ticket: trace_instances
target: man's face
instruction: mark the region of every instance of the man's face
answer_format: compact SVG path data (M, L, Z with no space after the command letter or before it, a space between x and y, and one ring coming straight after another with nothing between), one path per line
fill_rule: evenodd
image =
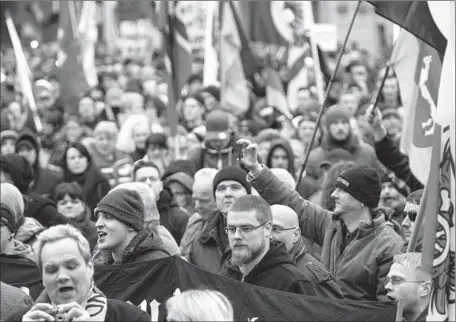
M350 124L345 120L341 119L334 123L329 125L329 133L335 140L339 141L343 141L347 139L350 133Z
M336 188L336 189L331 195L335 202L335 208L333 212L337 215L342 215L361 208L361 202L356 199L347 192L344 190L340 188Z
M61 214L67 218L77 218L82 215L85 211L85 205L83 201L77 198L72 198L70 195L66 194L63 199L57 201L57 211Z
M355 65L357 66L353 66L351 70L351 74L354 81L364 83L366 83L367 79L367 71L366 66L362 65Z
M411 203L412 202L406 202L404 209L404 212L408 214L405 217L402 222L402 227L404 232L405 238L406 241L409 242L413 231L415 228L415 224L416 216L419 210L419 205Z
M1 155L4 155L10 153L14 153L15 151L15 139L11 138L7 138L3 140L2 139L1 151Z
M161 160L166 158L167 156L167 149L161 146L155 145L151 144L153 145L149 145L146 154L149 159L153 161L156 160Z
M193 198L195 206L195 211L201 215L203 219L208 220L212 217L215 211L217 211L217 206L212 190L212 185L206 187L203 185L197 183L199 182L195 182L193 186Z
M388 207L392 209L397 212L401 212L405 204L406 200L406 198L398 192L391 182L387 182L382 184L382 187L380 205L383 207Z
M288 169L289 162L287 153L286 152L283 148L279 147L275 148L271 155L271 167L274 168L279 168Z
M168 186L176 200L179 206L184 208L188 205L190 198L189 192L185 189L183 185L177 182L173 181L168 184Z
M52 242L46 243L42 249L41 255L43 284L52 303L57 305L75 302L82 304L92 285L92 279L94 270L91 262L87 263L80 251L76 241L70 238L65 238Z
M298 131L299 138L305 143L309 143L316 125L316 123L311 121L302 121L299 126Z
M155 193L158 199L163 188L163 184L160 178L160 177L159 173L157 169L153 167L142 167L136 171L135 182L141 182L147 184Z
M400 135L402 131L402 122L398 117L394 116L388 116L382 120L382 124L384 125L386 130L389 135L394 136Z
M98 234L98 245L101 250L108 250L112 252L121 251L126 246L126 242L131 231L131 228L126 225L107 213L99 212L97 221L96 226Z
M80 151L73 147L68 149L66 159L66 164L69 171L73 174L80 174L84 173L87 169L89 164L87 157L83 155Z
M232 180L227 180L219 183L216 188L215 193L215 198L218 210L223 214L227 214L230 207L234 201L240 197L247 195L247 191L239 182Z
M41 93L38 97L36 102L38 110L43 111L48 109L51 108L54 103L54 100L51 94L52 93L47 92L45 93Z
M407 268L397 263L393 263L388 274L388 282L385 286L389 298L396 300L402 299L402 303L404 304L404 314L408 314L421 302L421 295L423 291L423 283L419 283L420 278L416 272L416 269L412 268Z
M205 105L208 111L211 111L217 108L218 104L219 104L216 98L209 93L206 92L202 92L201 95L202 95L204 99Z
M341 96L339 100L340 107L346 109L350 114L352 116L355 114L357 109L358 103L357 99L355 95L350 93L346 93L342 95Z
M66 125L66 137L68 141L72 142L76 142L81 136L83 131L79 123L78 123L74 121L68 121Z
M116 140L115 136L105 132L100 132L102 133L98 133L94 136L95 140L95 145L98 151L99 152L104 155L112 154L114 151Z
M399 90L397 79L392 77L390 79L390 77L386 79L382 89L382 92L384 97L386 101L397 99Z
M249 263L258 258L265 249L267 241L270 237L271 231L271 224L268 223L263 226L259 227L264 222L259 222L257 218L254 210L249 211L239 211L228 212L227 217L227 228L235 228L235 234L228 233L229 244L232 252L232 257L231 261L233 265L241 266ZM241 232L244 227L248 229L255 228L250 232Z
M195 93L202 89L202 82L199 80L193 80L189 85L189 89L191 93Z
M185 100L183 110L184 119L191 122L194 121L200 120L204 111L202 107L198 101L192 98L189 98Z
M290 224L287 219L282 216L278 215L273 212L272 235L274 239L282 242L285 244L287 251L290 251L294 245L300 237L300 234L297 234L299 227L295 227Z
M28 162L32 165L34 165L37 159L37 154L34 148L30 149L27 147L23 146L16 152L20 155L26 158Z

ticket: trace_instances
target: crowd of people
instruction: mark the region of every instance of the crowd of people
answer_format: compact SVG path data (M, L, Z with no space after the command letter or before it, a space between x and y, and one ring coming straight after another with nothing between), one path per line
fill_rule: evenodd
M250 105L244 115L235 115L220 104L221 88L217 85L203 86L201 59L195 59L190 77L176 106L179 122L176 136L172 138L167 118L168 102L164 60L155 54L148 64L104 55L101 46L96 57L99 85L80 95L76 107L62 101L51 46L43 45L28 55L34 78L34 94L43 130L39 133L30 110L16 84L14 60L6 59L11 51L2 51L1 132L1 256L36 264L42 273L44 292L34 301L20 289L1 282L1 319L11 321L54 321L60 313L69 321L95 321L150 320L146 313L131 304L106 297L93 282L94 266L144 262L176 255L207 271L250 284L314 297L384 302L403 299L403 318L408 321L425 321L432 277L420 264L422 230L418 234L418 243L411 253L407 251L424 188L410 171L407 158L399 149L403 120L403 109L398 82L392 69L386 77L377 106L373 106L384 73L365 52L358 49L346 53L331 90L321 124L316 124L320 107L311 71L308 85L297 90L298 105L289 119L276 106L267 105L264 74L259 73L249 79ZM233 307L220 290L189 290L174 296L166 303L167 321L233 320ZM299 178L306 150L310 151L304 175ZM286 73L281 73L285 86L288 81Z

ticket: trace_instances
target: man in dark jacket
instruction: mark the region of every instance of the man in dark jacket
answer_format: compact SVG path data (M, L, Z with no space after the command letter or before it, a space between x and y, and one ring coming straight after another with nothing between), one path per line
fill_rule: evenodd
M98 204L95 210L95 215L98 219L96 225L98 236L98 246L101 251L108 250L112 255L108 258L95 254L93 259L96 264L119 264L123 263L148 261L166 257L170 255L165 249L162 241L156 233L144 229L144 204L138 192L128 189L114 189L107 194Z
M54 202L50 199L44 196L34 193L28 191L34 179L34 172L32 167L28 161L22 156L13 153L13 154L2 155L0 158L0 164L1 182L8 182L16 186L23 195L25 205L24 216L34 218L46 227L67 223L68 221L64 216L58 213Z
M243 163L250 171L248 178L260 195L271 204L280 204L290 206L299 216L299 224L302 234L323 247L321 261L325 267L335 278L345 299L377 301L388 301L384 283L385 279L393 260L393 256L401 251L404 242L400 236L390 227L386 224L384 212L377 208L380 199L381 187L380 177L374 168L365 166L356 166L345 171L338 177L335 190L332 195L335 200L335 207L334 212L327 211L301 198L297 192L289 188L274 176L269 169L259 164L257 160L256 145L246 140L241 140L237 142L243 146Z
M224 266L230 255L230 250L227 236L224 230L226 223L226 218L229 208L236 199L251 193L251 187L246 178L246 172L240 168L233 166L229 166L219 171L214 178L212 185L212 189L217 207L217 211L213 214L211 218L207 218L204 228L196 233L190 246L189 257L189 262L201 268L216 274L220 273Z
M270 168L281 168L285 169L289 172L294 176L295 176L294 158L294 154L292 148L290 144L287 140L282 139L276 141L272 143L266 161L266 165Z
M203 168L214 168L219 170L230 165L235 165L238 157L235 134L230 129L229 119L230 117L228 113L220 110L215 110L206 115L206 132L203 147L198 147L189 151L188 159L194 163L196 170Z
M225 230L228 236L232 256L228 264L228 268L223 275L251 284L282 291L313 296L317 295L313 284L294 264L292 259L282 242L275 241L271 242L272 226L272 213L269 204L260 197L248 195L238 198L231 206L227 215L227 224ZM239 268L240 274L236 272L235 268Z
M134 182L141 182L146 184L153 189L158 199L156 202L160 217L160 224L166 228L172 235L177 243L179 244L185 231L190 215L185 209L179 206L170 189L163 186L163 183L160 177L160 172L158 167L154 162L148 161L140 160L135 162L132 172L132 178Z
M36 193L42 195L49 195L58 184L62 182L63 178L63 174L60 168L49 164L47 167L41 167L39 163L39 158L41 149L40 144L35 134L30 131L24 130L18 137L15 148L15 152L25 157L32 166L35 174L35 178L28 192Z
M406 251L411 238L412 232L414 231L416 218L420 207L420 205L424 190L420 188L420 190L415 191L408 195L405 206L403 211L404 215L404 218L401 224L404 232L404 238L406 242L404 246L404 251ZM410 250L413 251L421 252L423 247L424 228L425 226L423 221L420 227L416 244L414 249ZM423 219L425 220L426 215Z
M317 296L333 298L343 298L342 293L334 278L323 266L323 265L308 252L308 241L305 237L301 236L301 231L299 227L299 223L298 216L294 210L286 206L280 205L273 205L271 208L273 221L272 222L272 237L276 240L284 243L287 251L292 257L294 263L298 268L314 286Z
M404 181L409 186L411 191L415 191L423 188L423 186L419 180L413 175L409 166L409 160L407 156L401 153L395 141L387 135L387 131L382 122L382 114L378 108L375 109L374 114L371 113L374 107L373 105L367 109L365 117L367 122L371 123L371 127L374 137L376 154L380 162L385 165L385 167L394 172L396 176Z

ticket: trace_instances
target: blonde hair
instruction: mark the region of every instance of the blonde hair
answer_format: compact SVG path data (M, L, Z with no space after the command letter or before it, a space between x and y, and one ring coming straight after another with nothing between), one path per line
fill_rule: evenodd
M232 303L221 293L214 290L187 290L178 295L175 295L166 302L166 307L168 314L173 311L173 318L180 321L234 321Z
M39 234L37 238L35 252L38 267L41 271L42 267L41 253L43 248L47 243L54 242L67 238L73 239L77 244L80 251L86 263L89 263L91 260L91 256L90 247L89 243L79 230L72 226L67 224L68 225L61 225L53 226L45 230Z
M422 254L419 252L406 252L408 253L403 253L395 255L394 258L394 263L398 264L406 268L413 269L415 269L420 276L424 279L428 280L432 279L432 273L424 267L422 265Z
M126 153L133 153L136 149L135 143L133 138L135 129L143 125L148 128L150 134L151 130L148 122L144 115L130 115L125 121L121 127L117 139L116 148Z

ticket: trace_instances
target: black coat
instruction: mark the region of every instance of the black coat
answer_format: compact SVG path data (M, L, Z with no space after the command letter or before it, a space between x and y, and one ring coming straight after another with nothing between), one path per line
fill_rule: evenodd
M150 321L150 318L148 314L137 307L131 304L121 301L113 299L107 299L107 310L106 314L105 321L110 321L114 322L121 321L138 321L143 322ZM22 321L22 317L28 312L28 309L23 309L9 316L5 321Z
M161 193L157 202L157 206L160 216L160 224L166 228L169 231L176 241L178 245L179 244L186 229L189 217L190 217L189 213L183 208L178 205L171 192L168 188L164 187Z
M281 242L275 241L271 241L269 250L257 265L242 279L238 270L232 266L227 266L227 268L221 275L239 280L240 276L243 282L272 289L299 294L313 296L317 295L311 281L295 266L290 254L286 250L285 245Z
M62 224L67 224L68 222L67 218L62 215L58 213L55 203L50 199L44 196L36 194L31 193L27 196L23 195L25 207L24 216L33 218L42 224L46 228Z

